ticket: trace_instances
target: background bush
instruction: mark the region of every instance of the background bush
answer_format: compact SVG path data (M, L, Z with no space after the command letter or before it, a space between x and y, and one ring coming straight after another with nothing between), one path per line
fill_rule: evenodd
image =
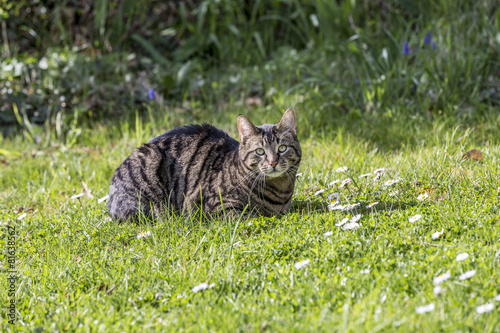
M398 0L351 1L303 0L259 1L214 0L196 1L109 0L57 1L24 0L15 2L1 0L2 33L0 73L0 124L4 135L21 129L28 130L35 124L43 125L61 137L77 125L92 126L109 118L134 116L136 111L143 114L151 105L147 90L155 89L155 112L176 109L188 120L205 119L210 116L222 117L227 109L264 105L284 107L294 105L304 110L310 128L317 128L370 115L392 117L400 113L432 122L437 117L452 117L456 120L473 122L499 107L500 81L500 12L496 1L420 1Z

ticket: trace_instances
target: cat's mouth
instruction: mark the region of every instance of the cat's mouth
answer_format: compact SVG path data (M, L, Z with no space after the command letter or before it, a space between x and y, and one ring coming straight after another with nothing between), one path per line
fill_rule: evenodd
M279 170L273 170L265 172L264 171L265 176L269 178L276 178L284 174L285 171Z

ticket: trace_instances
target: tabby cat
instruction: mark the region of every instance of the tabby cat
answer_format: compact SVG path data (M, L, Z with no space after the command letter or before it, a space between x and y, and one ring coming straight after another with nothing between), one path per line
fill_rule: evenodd
M115 220L122 221L130 220L137 221L141 215L150 218L158 218L164 215L167 209L177 212L193 211L200 208L209 215L224 212L234 215L238 215L245 211L255 215L271 216L287 211L291 205L296 173L301 160L301 149L297 136L296 120L294 110L290 108L284 114L280 122L276 125L265 124L257 127L246 117L241 114L238 118L238 126L240 143L232 138L226 133L208 124L178 127L155 138L137 149L116 169L111 181L108 205L108 211Z

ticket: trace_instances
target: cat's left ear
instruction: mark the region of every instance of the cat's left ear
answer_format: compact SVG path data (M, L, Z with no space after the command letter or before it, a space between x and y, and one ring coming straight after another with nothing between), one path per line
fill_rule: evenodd
M295 136L297 135L297 129L296 122L295 113L293 108L289 108L284 114L282 118L276 127L279 132L282 133L288 132Z

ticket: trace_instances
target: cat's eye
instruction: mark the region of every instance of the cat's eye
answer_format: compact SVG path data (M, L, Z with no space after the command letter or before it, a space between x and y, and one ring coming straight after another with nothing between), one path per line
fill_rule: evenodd
M278 147L278 151L281 152L285 152L287 148L287 146L285 145L281 145Z
M263 148L259 148L255 150L256 154L259 155L264 155L265 152Z

